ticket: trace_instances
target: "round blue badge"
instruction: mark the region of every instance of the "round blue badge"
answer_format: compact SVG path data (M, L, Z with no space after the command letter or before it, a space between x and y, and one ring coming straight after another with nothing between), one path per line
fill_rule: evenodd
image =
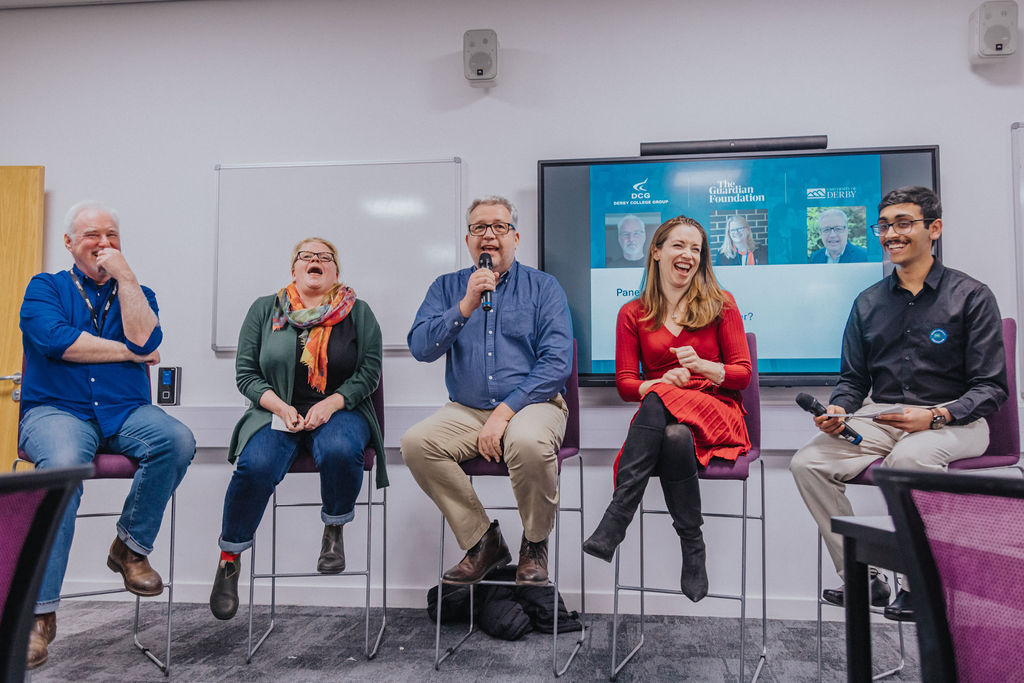
M935 344L940 344L944 343L948 339L948 335L946 331L940 328L936 328L930 332L929 339Z

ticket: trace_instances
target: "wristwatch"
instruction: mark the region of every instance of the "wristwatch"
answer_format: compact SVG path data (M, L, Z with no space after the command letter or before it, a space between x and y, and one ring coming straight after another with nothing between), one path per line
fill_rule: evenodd
M937 430L935 429L940 429L947 425L947 418L935 407L931 407L930 410L932 414L932 419L930 425L930 429Z

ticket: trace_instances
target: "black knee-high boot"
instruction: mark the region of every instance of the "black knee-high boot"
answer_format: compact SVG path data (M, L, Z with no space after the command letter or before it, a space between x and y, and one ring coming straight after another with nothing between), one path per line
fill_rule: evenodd
M708 578L706 570L706 553L701 528L703 522L699 481L696 471L680 479L673 479L671 475L666 476L666 468L662 467L660 480L668 509L680 541L682 555L681 590L694 603L704 598L708 591ZM694 458L692 434L685 424L667 426L665 433L664 446L666 456L673 457Z
M650 477L659 459L664 432L661 428L632 424L623 447L616 478L616 487L611 500L598 527L583 544L583 552L611 563L615 550L624 538L626 530L631 521L643 495Z
M708 578L706 568L706 553L701 528L703 522L698 475L694 474L689 478L678 481L668 481L662 477L661 482L668 509L673 520L673 526L679 536L682 554L681 591L692 601L697 602L706 596L708 591Z

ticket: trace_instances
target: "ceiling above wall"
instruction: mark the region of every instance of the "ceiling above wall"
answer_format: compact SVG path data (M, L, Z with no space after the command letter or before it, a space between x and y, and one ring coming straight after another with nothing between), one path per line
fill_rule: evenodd
M131 4L141 2L158 2L175 1L173 0L0 0L0 9L13 9L36 8L93 5L116 4Z

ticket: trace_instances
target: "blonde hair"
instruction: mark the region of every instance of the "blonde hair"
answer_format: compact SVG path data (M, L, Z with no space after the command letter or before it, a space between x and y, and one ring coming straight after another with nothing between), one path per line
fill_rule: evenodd
M660 262L654 259L655 250L662 248L672 230L681 225L689 226L697 229L701 236L701 249L700 260L689 286L679 302L681 317L677 322L686 330L693 331L706 327L721 315L726 296L719 285L711 267L708 238L705 230L696 220L682 215L665 221L654 234L647 255L645 272L640 299L646 312L640 322L649 322L652 330L659 329L670 310L670 305L662 288L659 268Z
M757 245L754 239L747 219L741 215L737 214L728 217L724 236L724 240L719 252L728 258L732 259L737 256L737 251L730 230L730 226L737 223L746 228L745 245L747 252L753 251Z
M324 244L333 256L335 264L338 269L340 276L340 265L337 250L333 243L321 237L313 237L305 238L296 243L292 250L291 256L290 267L294 265L298 258L298 253L303 245L310 242L318 242Z

